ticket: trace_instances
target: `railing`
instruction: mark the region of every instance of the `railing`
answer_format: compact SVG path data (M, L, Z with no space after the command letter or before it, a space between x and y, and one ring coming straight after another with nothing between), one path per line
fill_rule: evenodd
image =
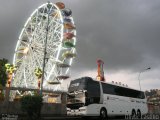
M33 88L26 88L22 87L24 88L20 87L11 87L8 89L13 90L26 91L39 91L39 89ZM54 91L50 89L43 89L43 92L47 92L58 93L67 93L67 91L61 90ZM2 90L5 90L9 87L2 87Z

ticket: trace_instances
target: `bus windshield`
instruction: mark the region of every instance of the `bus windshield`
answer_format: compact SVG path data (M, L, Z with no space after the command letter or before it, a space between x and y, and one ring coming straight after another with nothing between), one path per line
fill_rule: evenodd
M68 91L67 104L67 106L78 106L74 104L78 104L82 105L82 104L86 106L90 104L97 103L101 102L100 101L100 85L98 81L94 81L92 78L86 77L82 77L84 78L77 79L73 81L71 81Z
M77 108L81 107L85 105L85 92L78 93L72 92L74 93L69 93L67 96L67 107L73 109L79 109Z
M85 95L82 91L82 93L76 93L68 94L67 99L67 104L81 103L85 103Z

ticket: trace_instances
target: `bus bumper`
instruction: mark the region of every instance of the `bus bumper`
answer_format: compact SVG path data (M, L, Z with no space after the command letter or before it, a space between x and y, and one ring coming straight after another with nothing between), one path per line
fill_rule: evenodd
M67 108L67 115L70 116L86 116L86 113L87 111L85 107L80 107L82 108L71 110L73 109Z

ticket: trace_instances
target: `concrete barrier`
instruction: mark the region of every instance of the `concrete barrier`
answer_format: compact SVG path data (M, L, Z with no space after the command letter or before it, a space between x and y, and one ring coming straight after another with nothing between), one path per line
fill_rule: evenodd
M57 116L62 115L66 115L66 104L56 103L43 103L43 105L41 111L41 115L59 115ZM17 114L15 115L20 114L27 114L21 110L21 106L20 101L8 102L2 102L1 100L0 105L0 114L7 114L5 113L10 114Z

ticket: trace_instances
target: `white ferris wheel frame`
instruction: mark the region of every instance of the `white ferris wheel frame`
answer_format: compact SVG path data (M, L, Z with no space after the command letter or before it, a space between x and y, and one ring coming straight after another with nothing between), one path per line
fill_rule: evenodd
M28 71L33 71L32 67L33 67L36 61L36 60L33 60L33 56L36 59L37 55L33 55L35 54L33 52L32 56L26 55L25 55L22 57L23 61L24 62L20 64L20 69L19 67L17 71L13 76L13 81L12 85L16 87L36 88L36 82L34 82L33 86L29 86L32 84L27 83L30 81L26 79L28 78L23 79L24 84L22 86L22 82L20 83L16 83L19 82L18 80L16 82L16 79L19 79L23 76L26 77L27 74L25 70L26 68L26 64L28 63L25 63L24 57L30 59L30 68L27 68ZM36 18L36 25L43 23L40 20L39 24L37 21L39 13L39 9L43 8L45 11L45 7L46 9L48 4L47 3L40 6L36 9L34 11L31 15L27 20L19 36L18 42L17 43L13 60L13 64L15 65L18 58L17 56L16 58L17 52L18 50L22 41L22 39L25 35L26 34L28 38L30 43L34 40L33 36L36 36L37 33L35 31L41 28L35 28L35 30L33 31L31 30L33 33L31 38L29 38L29 36L26 30L29 25L31 25L32 28L32 20L35 16ZM50 4L52 5L52 11L54 6L55 7L58 13L56 14L60 15L59 18L61 23L58 24L61 26L60 32L59 30L60 36L56 35L59 37L59 44L57 48L54 52L57 52L55 58L52 58L52 61L57 62L62 62L62 60L59 60L60 54L61 51L65 50L62 45L64 29L63 22L64 24L63 17L63 16L60 9L54 4L53 3L48 3ZM47 76L45 76L45 80L43 84L44 89L53 89L53 91L60 89L60 85L54 85L54 88L53 85L48 85L47 81L48 81L53 74L58 75L55 70L56 68L56 63L52 63L52 67L50 69L48 74L47 72ZM70 58L69 63L67 64L71 65L73 60L73 58ZM73 39L73 43L75 46L76 42L76 37L74 37ZM35 45L38 45L39 49L41 46L44 50L44 46L36 43ZM65 70L65 74L68 74L70 68L68 68ZM77 49L73 48L70 50L74 53L77 51L75 50ZM33 73L29 76L35 77L32 80L36 78ZM27 43L28 45L28 49L31 49L30 46L31 48L30 44ZM71 16L70 19L71 19L73 24L74 24L73 18ZM42 65L41 63L37 63L35 64L39 64L40 67L43 67L40 65ZM74 30L74 35L76 35L76 30ZM51 57L53 57L54 56L50 56L49 61L51 61ZM50 43L52 38L51 37L47 39L51 40L50 41ZM49 50L53 53L53 49ZM63 81L63 79L59 81L62 83ZM42 27L42 34L44 29ZM56 30L59 28L56 28L52 30ZM41 16L44 16L44 12L43 10L43 15ZM49 68L50 66L48 65L47 67ZM53 22L54 21L55 23L55 20L51 21ZM47 70L46 70L47 68L44 69L48 72ZM20 76L16 76L18 75L22 75ZM41 20L43 19L42 17ZM29 51L32 52L34 51ZM43 59L43 54L42 57ZM43 27L45 27L44 25ZM24 70L23 68L24 66ZM27 77L29 77L28 75ZM52 36L53 38L53 35ZM45 37L44 38L45 40ZM25 71L22 71L23 70ZM19 71L19 74L18 73Z

